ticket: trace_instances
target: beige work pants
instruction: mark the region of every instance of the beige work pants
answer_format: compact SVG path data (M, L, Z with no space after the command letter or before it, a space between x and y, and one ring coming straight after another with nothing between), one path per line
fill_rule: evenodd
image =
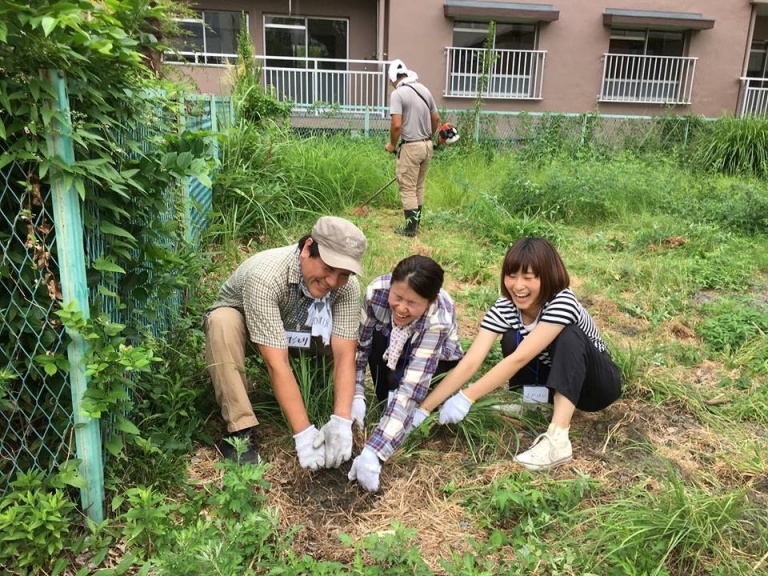
M402 144L399 151L396 172L402 204L404 210L415 210L424 203L424 194L426 177L433 153L432 140L421 141Z
M223 307L213 310L208 314L204 327L206 337L205 356L209 372L214 388L216 400L221 409L222 416L226 423L228 432L233 432L257 425L258 421L254 413L247 391L247 380L245 376L245 366L246 350L249 345L244 316L234 308Z

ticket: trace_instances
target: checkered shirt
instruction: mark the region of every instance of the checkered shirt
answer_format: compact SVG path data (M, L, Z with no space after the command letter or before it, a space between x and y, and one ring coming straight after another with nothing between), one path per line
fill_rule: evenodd
M440 360L459 360L464 356L458 337L458 328L454 304L448 293L441 289L435 302L431 304L424 315L414 322L414 331L402 381L395 394L395 400L389 404L381 420L366 444L383 460L387 460L403 442L415 408L427 395L432 377ZM392 274L386 274L375 279L368 285L361 314L359 339L356 357L356 394L363 394L366 365L371 352L374 330L380 331L387 337L391 330L391 311L388 302Z
M286 330L310 331L305 324L312 299L304 295L299 285L300 279L299 252L297 246L293 245L260 252L246 259L223 284L216 300L209 310L221 307L231 307L240 310L244 315L250 339L253 343L274 348L287 348ZM332 336L347 339L357 339L360 290L358 279L352 275L346 285L337 290L331 291L329 299L333 318Z

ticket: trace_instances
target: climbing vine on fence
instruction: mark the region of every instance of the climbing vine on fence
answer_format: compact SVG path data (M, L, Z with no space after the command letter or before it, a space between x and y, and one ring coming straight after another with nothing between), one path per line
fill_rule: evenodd
M92 294L99 294L99 307L123 311L132 324L124 332L136 341L154 300L194 282L194 253L186 246L180 196L181 184L192 175L208 185L213 161L207 134L180 132L177 99L179 86L160 77L157 57L166 49L162 39L174 30L174 18L183 9L169 0L36 0L29 2L4 1L0 6L0 246L0 311L4 318L0 343L0 424L6 424L2 442L4 451L19 458L18 470L34 463L45 468L55 464L56 454L21 450L29 434L54 428L63 442L70 415L66 414L66 333L57 312L61 310L60 273L55 242L56 224L51 216L50 179L54 172L80 194L86 237L94 240L86 247L87 281ZM46 139L56 122L70 123L75 162L66 164L49 150ZM66 81L71 117L50 105L56 96L43 70L55 70ZM0 477L5 476L7 458L1 458Z

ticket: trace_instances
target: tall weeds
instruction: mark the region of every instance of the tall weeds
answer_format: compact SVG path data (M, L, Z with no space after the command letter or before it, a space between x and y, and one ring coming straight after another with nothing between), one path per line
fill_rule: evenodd
M584 540L594 546L594 560L600 568L596 573L615 573L613 567L632 565L636 571L632 574L697 574L704 565L714 562L724 567L739 565L739 558L733 556L733 544L746 547L760 546L759 541L765 538L759 535L757 542L753 540L760 519L756 518L743 491L717 493L693 486L687 486L677 474L670 471L668 478L657 486L635 486L626 496L606 505L585 512L588 528Z
M748 118L738 119L726 116L719 119L706 129L702 131L694 149L692 158L695 165L703 169L731 175L754 176L764 178L768 176L768 120L764 118Z

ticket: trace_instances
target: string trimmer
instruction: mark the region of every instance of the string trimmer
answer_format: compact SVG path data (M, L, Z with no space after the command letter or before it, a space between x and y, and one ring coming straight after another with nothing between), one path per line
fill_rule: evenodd
M373 195L362 203L362 204L350 212L351 215L362 215L366 214L367 210L366 206L373 200L377 197L387 188L396 181L397 177L394 177L388 182Z

